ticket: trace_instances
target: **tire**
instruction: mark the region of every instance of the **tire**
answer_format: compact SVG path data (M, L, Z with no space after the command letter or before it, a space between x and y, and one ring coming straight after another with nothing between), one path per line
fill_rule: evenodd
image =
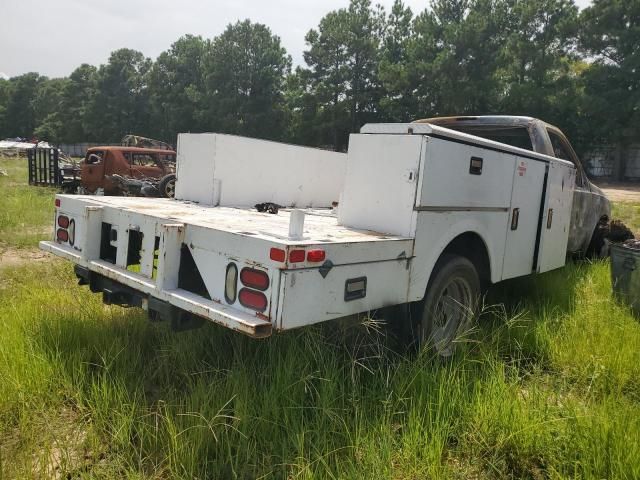
M175 198L175 192L176 174L168 174L162 178L158 185L158 189L161 197L170 198Z
M608 221L601 220L596 226L589 245L586 251L586 257L589 258L595 259L608 258L609 252L607 237L609 233L609 228Z
M478 302L481 288L479 275L473 263L465 257L451 254L444 254L437 262L428 285L417 329L419 346L428 346L434 350L437 355L444 358L449 357L455 352L456 344L455 340L468 329L477 316Z

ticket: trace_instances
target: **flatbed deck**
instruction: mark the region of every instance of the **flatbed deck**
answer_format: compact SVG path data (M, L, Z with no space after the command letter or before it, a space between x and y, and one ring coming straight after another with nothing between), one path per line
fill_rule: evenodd
M290 239L288 233L292 209L280 209L278 214L262 213L253 208L206 206L195 203L161 198L115 197L83 196L73 195L73 200L82 200L89 204L114 208L191 225L206 227L239 235L274 241L287 245L293 245L315 243L351 243L408 240L406 237L387 235L383 233L347 227L338 224L336 212L332 209L299 209L305 213L304 234L301 239Z

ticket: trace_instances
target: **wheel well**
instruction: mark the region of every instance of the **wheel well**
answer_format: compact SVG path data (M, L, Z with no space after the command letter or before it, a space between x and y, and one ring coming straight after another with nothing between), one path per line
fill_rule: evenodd
M592 235L588 237L588 241L583 251L584 256L589 257L597 257L603 245L597 243L600 241L604 241L609 232L609 216L604 213L598 220L593 230Z
M463 256L469 259L474 265L477 271L483 285L488 285L491 281L491 269L489 257L486 245L484 241L478 234L471 232L466 232L453 239L444 250L441 254L455 254Z

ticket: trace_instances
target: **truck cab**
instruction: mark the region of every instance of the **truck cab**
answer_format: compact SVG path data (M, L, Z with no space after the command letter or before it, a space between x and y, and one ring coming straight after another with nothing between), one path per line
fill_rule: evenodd
M559 128L536 118L521 116L452 116L418 120L414 123L428 123L543 154L571 162L576 168L576 180L571 217L569 240L567 249L569 253L581 255L592 255L599 256L604 250L604 238L600 227L608 223L611 212L610 203L600 188L590 182L578 157L567 138Z
M85 193L95 193L101 190L107 195L117 195L119 192L115 184L109 180L110 176L116 174L124 177L141 178L161 178L175 171L176 152L172 150L114 146L88 148L85 158L81 164L81 186Z

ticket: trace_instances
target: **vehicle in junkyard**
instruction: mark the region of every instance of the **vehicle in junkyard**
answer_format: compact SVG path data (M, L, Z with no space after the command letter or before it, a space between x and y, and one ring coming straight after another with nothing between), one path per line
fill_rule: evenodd
M168 319L177 331L209 320L256 337L319 322L382 310L387 320L403 326L418 343L430 343L442 357L452 354L459 336L476 316L480 291L490 283L561 268L570 250L570 225L576 225L574 204L581 188L598 197L583 177L579 163L554 151L551 144L538 151L429 123L369 124L351 136L347 154L220 134L180 134L175 199L57 195L54 239L40 244L41 248L74 262L79 282L102 294L104 303L145 308L152 319ZM578 250L593 242L579 234L573 241ZM604 197L590 208L609 204ZM581 220L573 230L586 229ZM560 143L568 154L570 146Z
M573 254L595 256L606 256L608 252L608 243L605 238L611 216L611 203L600 188L590 182L577 154L566 137L560 129L539 119L522 116L457 116L455 117L441 117L418 120L417 123L427 123L439 126L554 157L571 162L576 168L576 179L573 200L568 247L568 251Z
M80 165L80 186L79 193L113 195L132 194L142 194L148 196L160 196L172 198L175 190L175 172L176 152L172 150L119 146L106 146L102 147L93 147L87 150L85 158Z

